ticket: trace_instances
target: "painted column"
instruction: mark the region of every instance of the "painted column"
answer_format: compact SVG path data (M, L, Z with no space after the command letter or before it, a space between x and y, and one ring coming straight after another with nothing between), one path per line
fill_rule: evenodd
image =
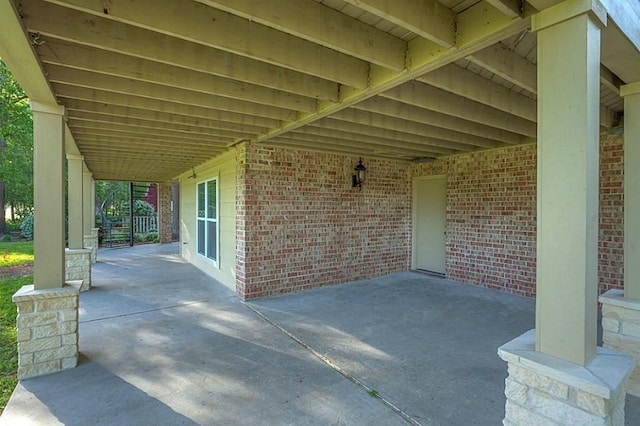
M87 236L91 234L91 229L94 225L94 218L91 213L92 211L92 192L93 184L92 173L87 169L86 164L83 163L83 182L82 186L83 196L83 235Z
M67 154L68 176L68 247L71 249L82 249L84 245L83 237L84 233L83 204L83 156L75 154Z
M621 87L620 93L624 98L624 297L640 300L640 81Z
M92 213L94 209L94 182L92 178L92 174L83 162L83 230L84 248L91 250L90 255L90 259L91 263L95 263L97 258L98 240L97 233L93 232L95 217Z
M35 289L58 288L64 285L65 274L64 195L64 135L65 131L64 120L64 106L43 104L32 102L34 130L34 282Z
M600 28L606 24L607 13L598 0L567 0L532 16L532 30L537 32L538 117L537 260L536 328L500 347L497 354L508 363L509 376L505 381L506 404L504 424L515 425L544 424L591 424L624 425L625 383L631 373L634 361L632 357L597 347L597 301L599 166L599 110Z
M600 59L600 26L606 23L606 12L565 10L556 7L537 15L533 21L538 40L538 160L536 346L537 350L577 364L586 365L596 353L597 299L599 164L599 81ZM590 6L591 2L570 1L560 5L586 4Z
M170 183L158 183L158 219L159 243L168 243L172 242L172 214L171 209L172 191L172 187Z
M636 363L626 388L629 394L640 397L640 240L640 171L640 115L640 81L620 87L620 93L624 98L624 263L624 291L613 289L600 296L602 309L603 346L607 348L634 356Z
M18 313L16 328L18 352L18 379L24 379L75 367L78 359L78 289L72 286L65 286L64 209L64 164L65 136L64 107L57 105L32 102L34 136L34 284L24 286L11 298L17 306Z

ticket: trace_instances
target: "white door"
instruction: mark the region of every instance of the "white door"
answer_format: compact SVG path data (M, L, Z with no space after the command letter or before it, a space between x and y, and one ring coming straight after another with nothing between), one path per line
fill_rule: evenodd
M446 176L430 176L414 178L414 190L413 263L413 269L445 274L446 220Z

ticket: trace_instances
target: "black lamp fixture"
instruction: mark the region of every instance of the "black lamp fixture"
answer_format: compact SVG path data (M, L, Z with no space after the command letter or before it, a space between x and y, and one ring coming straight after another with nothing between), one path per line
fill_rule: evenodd
M362 157L361 159L360 157L358 165L354 168L355 172L352 176L352 187L357 187L361 190L362 189L362 185L365 179L366 172L366 168L362 163Z

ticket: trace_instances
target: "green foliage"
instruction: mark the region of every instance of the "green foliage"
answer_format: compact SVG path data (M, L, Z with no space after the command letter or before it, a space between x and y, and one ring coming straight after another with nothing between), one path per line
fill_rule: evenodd
M368 391L368 394L372 397L379 397L379 392L376 390L372 389Z
M0 280L0 411L4 409L17 383L17 364L18 366L16 331L16 324L17 310L12 301L12 295L24 285L29 285L33 283L33 276L30 275L18 278L9 278Z
M10 219L6 221L6 229L8 232L12 232L16 231L20 229L20 226L21 220L18 220L14 221Z
M0 237L0 241L5 242L10 242L11 240L11 236L7 234L5 235L3 235L1 239Z
M20 226L21 234L24 238L30 241L34 240L33 239L34 233L34 225L33 214L30 214L30 215L24 218Z
M4 181L5 187L6 203L13 206L18 216L23 212L30 212L33 207L33 132L32 115L26 94L14 79L5 63L0 58L0 181Z
M96 197L97 201L100 205L100 210L109 216L123 216L128 212L129 194L129 184L125 182L98 181L96 184Z
M156 231L151 231L147 233L145 239L146 242L158 242L159 240L158 232Z
M134 200L134 216L151 216L155 215L155 211L153 205L143 200Z
M32 263L34 258L33 251L33 242L0 242L0 267L12 266Z

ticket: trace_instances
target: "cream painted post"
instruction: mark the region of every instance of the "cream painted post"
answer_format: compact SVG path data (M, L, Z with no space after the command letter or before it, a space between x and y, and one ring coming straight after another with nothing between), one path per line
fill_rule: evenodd
M83 201L83 156L75 154L67 154L68 176L68 245L69 249L82 249L84 246L84 240Z
M34 253L35 257L34 268L34 286L35 290L62 287L65 281L64 220L64 135L65 131L64 114L64 107L57 105L32 102L34 134Z
M83 235L90 235L94 222L94 220L91 214L92 208L91 209L92 201L92 173L86 168L86 164L83 163L83 182L82 186L83 196Z
M92 176L91 181L91 187L90 208L91 222L91 226L92 230L95 229L96 205L96 183Z
M606 23L606 10L591 10L592 1L571 1L565 2L566 8L551 8L533 18L532 25L538 37L538 157L536 350L581 365L587 364L596 354L597 300L597 275L599 152L599 104L600 26Z
M504 424L513 425L546 424L573 424L624 425L625 384L634 366L634 358L597 346L596 336L597 318L597 255L598 233L600 25L606 25L606 12L598 0L567 0L532 17L532 30L537 31L538 121L537 288L536 307L536 328L498 348L498 355L508 363L508 377L505 382L506 403Z
M640 236L640 170L640 122L640 81L620 87L620 93L624 98L624 274L624 291L612 289L599 297L602 307L603 347L634 356L636 365L626 387L627 393L640 398L640 244L638 240Z
M625 116L624 123L624 294L625 298L640 299L640 81L621 87L620 93L624 98L624 112Z

